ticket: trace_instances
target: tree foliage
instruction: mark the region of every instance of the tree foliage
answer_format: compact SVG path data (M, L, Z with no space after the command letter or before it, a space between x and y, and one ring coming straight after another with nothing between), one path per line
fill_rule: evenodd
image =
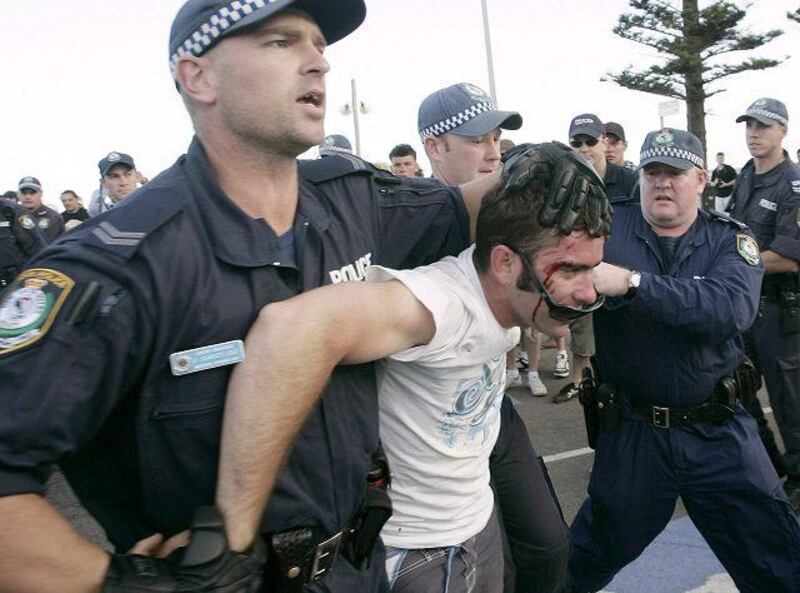
M702 10L697 9L697 0L631 0L629 5L638 12L621 15L613 32L621 37L655 49L665 60L665 64L655 65L641 71L626 70L609 74L608 78L627 88L687 100L686 75L701 72L703 86L728 76L749 70L760 70L776 66L783 60L760 58L748 58L734 65L715 63L714 58L732 52L753 50L781 35L783 31L776 29L761 33L747 32L738 28L747 10L725 0L718 0ZM725 90L704 91L705 98ZM692 15L691 4L695 7L696 19L691 19ZM800 8L795 14L792 18L800 19Z
M704 100L726 89L712 86L721 79L746 71L767 69L779 65L783 60L754 57L747 57L735 63L718 59L734 52L752 51L771 41L784 32L777 29L756 33L744 29L741 24L748 10L729 0L716 0L701 10L698 6L698 0L629 0L633 12L621 15L614 30L617 35L655 50L662 62L639 71L631 67L616 73L608 73L607 78L626 88L687 101L688 129L699 136L705 148ZM800 20L800 8L796 16Z
M799 8L793 12L786 13L788 18L797 22L800 23L800 8Z

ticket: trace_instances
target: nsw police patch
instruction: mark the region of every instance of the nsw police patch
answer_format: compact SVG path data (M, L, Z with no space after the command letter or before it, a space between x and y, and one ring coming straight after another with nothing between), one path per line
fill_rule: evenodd
M31 230L35 228L36 224L32 217L24 214L18 217L18 222L23 228L27 230Z
M74 285L74 280L56 270L36 268L24 271L0 296L0 356L10 353L33 344L46 334Z
M737 233L736 240L737 251L748 264L756 266L760 263L760 251L754 238L749 235L741 233Z

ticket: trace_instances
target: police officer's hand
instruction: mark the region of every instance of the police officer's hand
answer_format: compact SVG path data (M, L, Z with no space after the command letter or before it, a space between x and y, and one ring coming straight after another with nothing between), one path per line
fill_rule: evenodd
M157 558L136 554L113 554L103 587L103 593L185 592L202 591L218 593L256 593L260 588L266 556L265 544L258 537L249 551L238 553L229 550L222 520L218 512L212 507L204 507L197 510L192 526L189 546L178 550L166 558Z
M149 556L160 558L166 558L178 549L187 546L189 543L191 533L188 529L171 537L165 541L162 534L156 534L138 541L127 553L131 554Z
M611 220L611 209L605 194L602 180L588 162L569 147L559 142L549 142L540 144L521 144L508 151L502 158L504 164L502 180L505 188L512 190L520 189L528 184L538 182L550 187L545 205L539 215L539 221L545 228L556 228L561 234L570 234L580 213L585 207L591 227L586 229L592 237L608 234Z
M629 281L632 271L624 268L602 262L593 269L593 280L597 293L609 296L620 296L626 294L629 289Z

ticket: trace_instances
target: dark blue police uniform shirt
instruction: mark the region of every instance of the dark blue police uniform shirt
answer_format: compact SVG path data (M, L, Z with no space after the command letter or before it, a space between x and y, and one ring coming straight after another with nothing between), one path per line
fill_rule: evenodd
M0 279L5 279L15 275L23 266L25 262L46 245L47 241L37 224L35 219L24 206L5 198L0 198Z
M784 161L765 173L756 176L753 158L744 166L737 179L731 199L731 215L751 227L762 251L769 250L796 261L800 261L800 179L800 170L790 159L784 150Z
M681 240L671 264L667 267L657 236L642 215L639 205L615 206L611 235L605 246L604 261L642 273L640 285L633 298L619 297L609 298L603 308L594 314L597 370L600 380L614 385L631 398L650 404L679 407L696 405L710 398L716 381L732 372L744 355L740 335L751 326L757 312L763 264L751 265L737 252L737 235L750 234L744 226L701 210L696 221Z
M83 503L104 525L112 542L123 551L139 538L155 531L171 534L186 528L197 506L213 504L224 399L231 366L173 377L168 359L172 353L244 338L262 306L328 283L362 279L368 264L403 266L423 264L460 251L468 244L468 216L458 189L422 184L418 187L394 179L381 186L367 169L326 183L325 193L301 174L298 208L293 230L298 267L281 260L281 243L264 220L249 217L224 195L215 182L202 147L196 140L186 155L129 199L125 206L88 221L44 250L32 267L54 269L76 282L52 324L38 342L0 356L0 495L43 491L53 464L59 462ZM378 414L373 367L369 364L337 368L323 397L299 435L266 511L264 530L271 532L308 524L332 533L341 529L358 508L365 490L368 461L378 442ZM311 163L301 169L312 174L319 165Z
M636 172L626 167L622 167L611 163L607 163L606 173L604 177L604 182L605 192L611 204L639 202L638 181L638 176Z

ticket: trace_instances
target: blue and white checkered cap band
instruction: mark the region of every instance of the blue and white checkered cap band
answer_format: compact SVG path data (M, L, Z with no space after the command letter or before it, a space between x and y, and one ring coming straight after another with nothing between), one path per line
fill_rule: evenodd
M758 108L751 108L747 110L746 115L751 116L759 115L770 119L778 122L784 125L788 126L788 120L780 115L764 109Z
M668 157L686 160L701 168L704 168L704 159L694 153L684 149L669 146L667 147L656 147L642 151L640 154L640 162L657 157Z
M204 23L190 35L177 49L170 58L170 68L173 75L177 63L185 54L199 56L228 29L243 18L251 14L256 10L278 1L279 0L234 0L210 16L209 20Z
M420 133L420 137L423 142L426 138L439 136L462 125L468 121L483 113L497 110L492 101L484 101L486 102L477 103L462 111L444 120L424 128Z

